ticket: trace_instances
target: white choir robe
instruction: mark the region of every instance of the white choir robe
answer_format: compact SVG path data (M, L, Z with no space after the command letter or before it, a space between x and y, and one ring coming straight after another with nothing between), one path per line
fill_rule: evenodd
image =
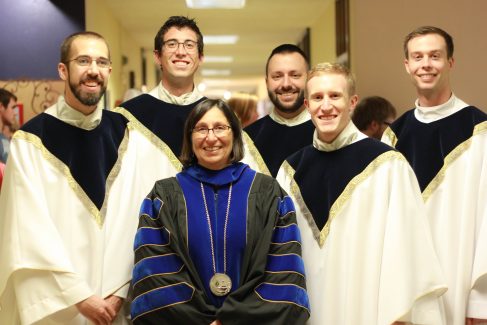
M297 219L302 237L302 248L311 310L310 325L388 325L396 321L405 321L417 324L444 324L443 307L439 298L446 290L441 270L433 249L428 225L424 213L418 185L413 172L404 158L399 153L390 151L375 160L361 173L352 179L330 209L328 220L322 231L318 230L304 202L293 176L294 169L285 161L276 177L280 184L291 196L296 206Z
M122 297L126 297L133 266L133 242L138 222L137 214L140 206L139 200L132 199L132 188L136 188L137 180L134 176L135 166L135 146L125 138L119 149L118 159L108 178L105 199L100 212L73 178L66 165L45 149L38 137L18 130L11 144L11 153L7 167L0 202L0 234L2 242L0 250L0 324L56 324L77 325L88 324L88 320L79 313L75 304L94 294L104 298L113 294ZM121 310L114 324L127 324L126 320Z
M448 285L448 291L443 297L445 304L448 325L464 325L466 317L473 317L481 319L487 319L487 162L487 121L475 127L474 136L454 149L445 159L443 167L423 192L427 215L430 223L434 245ZM384 137L383 141L387 143L389 138Z

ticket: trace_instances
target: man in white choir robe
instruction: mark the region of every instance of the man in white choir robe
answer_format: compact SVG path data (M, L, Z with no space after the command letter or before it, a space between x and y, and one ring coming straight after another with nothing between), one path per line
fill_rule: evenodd
M309 115L304 106L304 90L307 72L309 68L309 61L305 53L298 46L291 44L283 44L278 46L271 52L266 64L266 85L269 97L274 106L270 113L248 126L244 130L244 145L246 153L243 161L259 172L276 177L278 170L285 158L306 145L311 144L314 128Z
M184 124L188 115L196 105L205 99L194 84L194 77L204 58L204 49L203 36L195 20L182 16L171 16L161 26L154 39L154 56L156 63L161 68L161 82L147 94L143 94L125 102L113 110L125 116L129 121L130 142L135 147L137 168L136 173L137 181L137 188L133 188L133 199L138 200L140 205L157 180L174 176L181 171L182 166L178 158L181 152Z
M454 48L452 37L444 30L431 26L424 26L416 29L407 35L404 42L405 66L416 88L418 96L414 109L408 111L385 131L383 141L393 146L407 158L416 174L426 207L426 213L429 221L435 248L447 281L448 291L444 296L447 325L460 325L487 324L487 142L487 115L476 107L467 104L453 94L449 78L450 72L454 64L453 52Z
M121 308L127 293L133 264L132 245L138 222L136 215L141 202L133 200L131 190L135 183L133 157L128 141L125 118L119 114L102 109L98 104L106 89L111 69L110 55L107 43L100 34L90 32L81 32L68 36L61 46L61 58L58 68L59 75L65 82L64 96L60 96L56 104L32 119L14 134L0 200L0 315L0 324L66 324L70 325L95 324L127 324Z
M444 316L439 296L446 291L439 264L435 255L416 179L412 170L402 155L390 147L361 133L350 120L350 115L357 102L354 79L348 69L338 64L323 63L312 69L308 75L305 103L316 128L312 145L305 147L286 159L279 171L277 179L281 185L291 196L296 204L297 221L302 235L302 249L306 272L311 313L309 325L388 325L395 323L410 322L416 324L443 324Z

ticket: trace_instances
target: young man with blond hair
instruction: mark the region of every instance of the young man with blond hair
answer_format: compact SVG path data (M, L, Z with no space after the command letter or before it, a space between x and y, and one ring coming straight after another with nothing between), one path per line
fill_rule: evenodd
M442 282L441 271L434 252L427 221L423 212L423 206L417 182L412 170L402 155L388 146L368 137L359 131L351 121L350 115L358 100L355 90L355 79L347 68L338 64L323 63L309 71L306 85L305 104L315 127L312 145L307 146L286 159L279 171L277 179L296 204L297 221L302 235L302 247L311 310L310 325L389 325L395 322L411 322L419 324L442 324L443 315L439 297L446 289Z

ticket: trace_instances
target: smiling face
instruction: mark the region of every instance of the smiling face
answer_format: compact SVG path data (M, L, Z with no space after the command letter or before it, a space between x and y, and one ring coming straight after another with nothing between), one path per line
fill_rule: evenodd
M162 82L165 87L171 89L173 84L190 83L192 88L194 75L196 72L203 58L200 54L197 47L193 50L186 50L183 44L179 44L176 49L167 49L163 44L162 48L155 52L155 58L162 71ZM198 41L196 32L186 27L179 29L176 27L172 27L164 34L163 43L169 40L175 40L180 43L182 43L188 40L196 42Z
M437 34L426 34L411 39L407 44L408 56L404 62L406 70L410 75L413 82L420 96L441 98L440 103L447 101L450 96L451 92L449 77L450 71L454 62L453 58L448 58L447 53L446 43L443 37Z
M306 81L307 69L307 64L302 55L296 52L290 53L282 53L276 54L270 58L267 69L266 84L269 97L276 109L276 113L286 118L291 118L298 115L304 108L304 89Z
M202 135L196 132L192 132L192 149L197 159L199 165L212 170L220 170L230 164L230 158L233 146L233 131L230 129L217 137L214 132L210 129L207 135ZM205 113L195 126L193 130L203 128L212 129L219 126L230 126L229 122L222 111L218 107L213 107Z
M99 58L109 58L109 52L106 43L101 39L91 37L81 36L76 38L72 41L71 48L69 52L69 62L59 63L58 68L59 75L67 84L65 91L65 99L67 104L85 114L89 114L95 110L98 103L105 92L107 87L109 76L111 72L111 67L103 68L98 67L95 60ZM91 57L92 61L90 65L86 66L80 66L77 62L72 60L81 56Z
M305 104L310 114L317 131L319 139L327 143L332 143L348 124L350 120L351 112L356 105L358 97L356 95L350 96L348 88L347 80L342 74L332 73L326 73L312 77L307 83L307 97L305 100Z

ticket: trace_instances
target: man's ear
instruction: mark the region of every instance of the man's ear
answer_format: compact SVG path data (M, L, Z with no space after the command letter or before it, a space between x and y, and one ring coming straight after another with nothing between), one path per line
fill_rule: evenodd
M406 70L409 75L410 73L410 72L408 64L408 59L404 59L404 65Z
M66 80L68 79L68 73L66 65L63 63L58 63L58 73L60 78L65 81Z
M451 58L449 59L448 60L450 68L452 68L454 65L455 61L453 57L449 57Z
M381 125L377 121L373 120L369 125L368 128L372 133L376 133L379 129Z
M358 102L358 95L353 95L350 99L350 112L351 114L354 110Z
M161 58L162 54L161 51L155 50L153 51L154 57L154 59L156 63L160 68L161 66Z

